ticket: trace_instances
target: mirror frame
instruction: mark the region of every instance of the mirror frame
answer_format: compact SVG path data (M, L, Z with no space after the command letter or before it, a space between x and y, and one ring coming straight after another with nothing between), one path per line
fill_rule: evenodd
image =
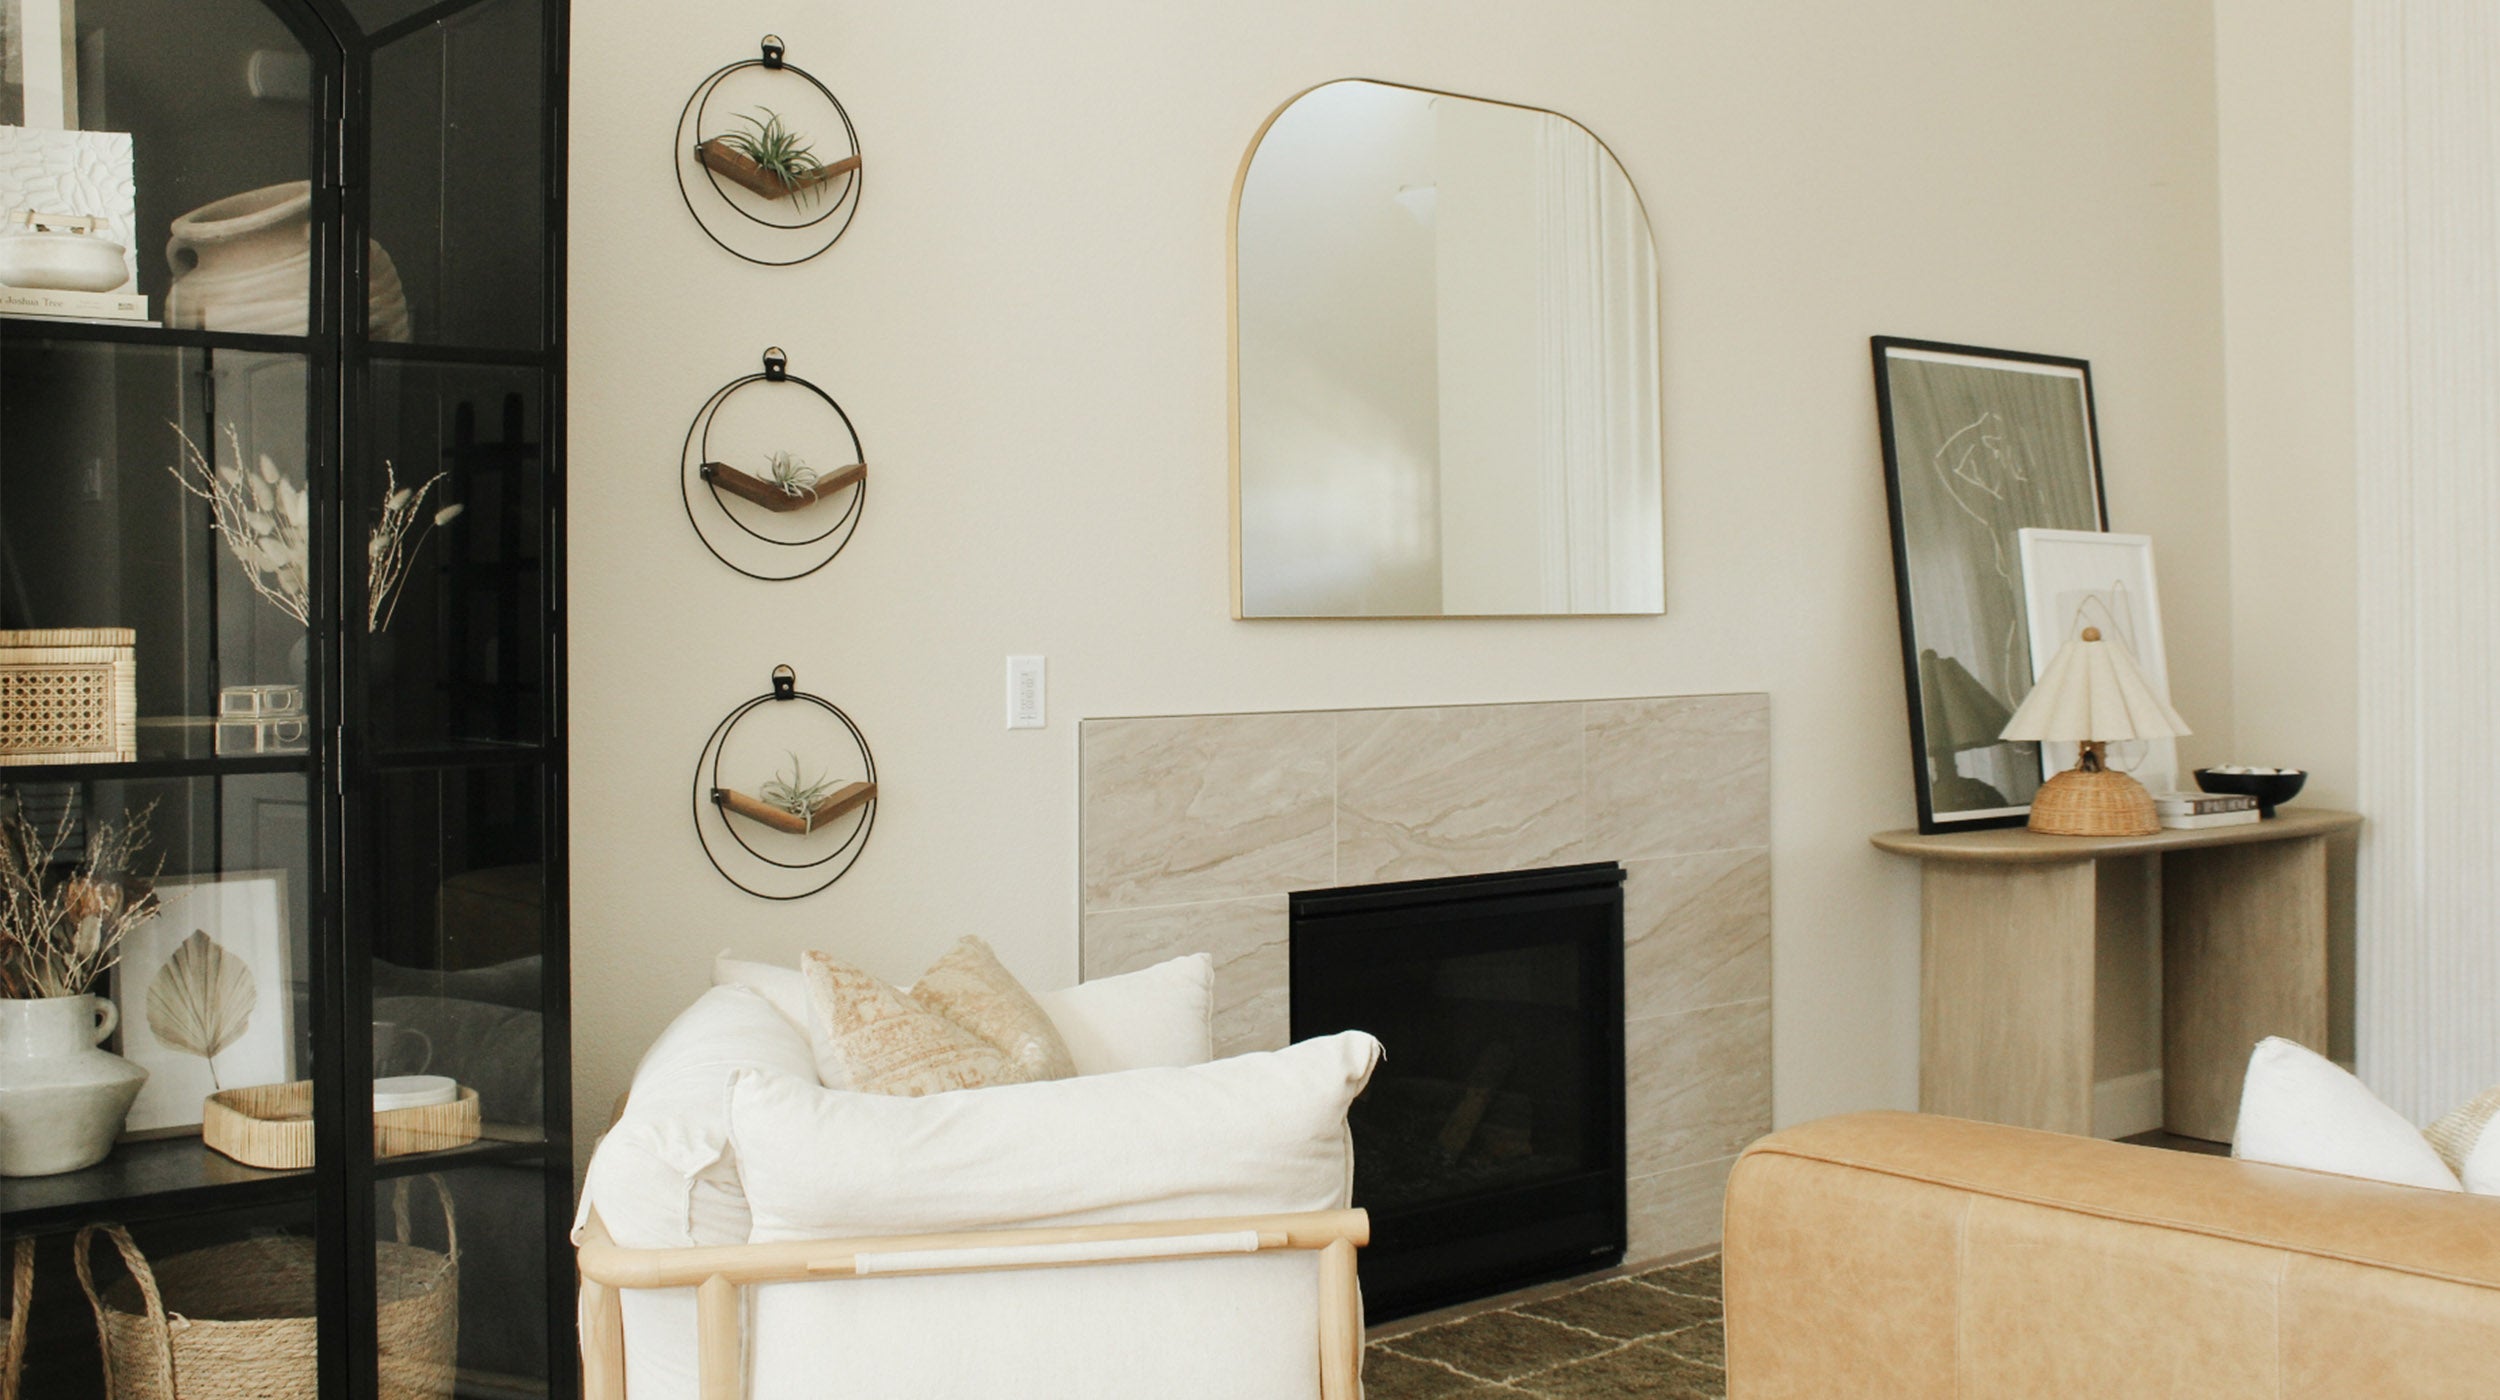
M1400 614L1245 614L1243 598L1241 439L1241 279L1239 235L1242 199L1252 165L1272 128L1283 115L1315 91L1343 83L1357 82L1512 109L1567 121L1587 134L1620 170L1650 235L1653 263L1657 263L1655 225L1628 167L1597 132L1566 114L1548 108L1377 78L1347 75L1308 85L1278 105L1259 123L1238 164L1231 191L1226 228L1226 265L1228 436L1229 593L1232 619L1253 622L1342 622L1564 618L1635 618L1664 616L1666 611L1665 383L1663 273L1654 279L1660 303L1654 308L1659 329L1660 475L1660 603L1658 609L1629 612L1532 612Z

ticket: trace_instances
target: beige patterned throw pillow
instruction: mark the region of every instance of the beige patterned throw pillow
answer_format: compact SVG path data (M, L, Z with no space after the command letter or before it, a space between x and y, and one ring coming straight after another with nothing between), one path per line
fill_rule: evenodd
M977 937L967 936L929 968L909 993L912 999L995 1046L1032 1081L1064 1079L1076 1075L1072 1055L1053 1022L1032 995L1004 968L988 945Z
M862 1092L912 1096L1070 1076L1074 1070L1067 1048L1042 1011L976 938L966 938L930 969L921 984L908 993L818 951L805 954L801 964L809 989L812 1038L822 1080Z
M2465 1161L2500 1111L2500 1087L2494 1087L2447 1114L2424 1130L2426 1137L2448 1166L2462 1177L2465 1171Z

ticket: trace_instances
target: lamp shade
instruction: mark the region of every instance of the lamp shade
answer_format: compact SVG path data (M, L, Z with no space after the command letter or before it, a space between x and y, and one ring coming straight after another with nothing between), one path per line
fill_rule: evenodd
M2085 627L2079 637L2064 644L2002 731L2003 739L2103 742L2174 737L2192 733L2188 725L2150 686L2125 648L2104 640L2097 627Z

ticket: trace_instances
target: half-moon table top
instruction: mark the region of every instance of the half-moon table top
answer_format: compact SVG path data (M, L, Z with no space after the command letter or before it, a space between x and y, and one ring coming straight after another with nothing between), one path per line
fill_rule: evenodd
M2190 829L2165 829L2156 835L2133 837L2086 837L2039 834L2020 827L1923 834L1909 829L1881 832L1870 839L1878 849L1922 859L2005 864L2050 863L2158 854L2169 851L2326 836L2357 829L2364 820L2360 814L2337 810L2286 806L2272 819L2246 824Z

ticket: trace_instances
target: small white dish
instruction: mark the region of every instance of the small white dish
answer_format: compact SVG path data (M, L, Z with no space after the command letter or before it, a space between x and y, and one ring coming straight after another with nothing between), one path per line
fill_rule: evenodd
M0 283L17 288L105 293L120 288L130 281L124 246L97 235L44 230L0 234Z
M374 1080L374 1111L379 1112L443 1105L455 1102L459 1096L459 1086L453 1078L436 1075L403 1075Z

